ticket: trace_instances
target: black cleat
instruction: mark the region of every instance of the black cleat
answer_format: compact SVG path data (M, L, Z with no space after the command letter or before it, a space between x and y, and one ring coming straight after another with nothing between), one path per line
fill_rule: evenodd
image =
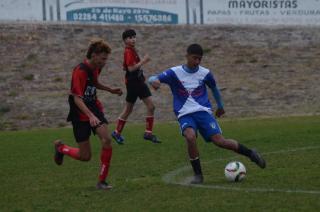
M97 189L102 190L108 190L112 189L112 186L107 183L108 182L102 181L104 182L98 182L96 186Z
M202 184L204 180L203 175L194 175L193 179L191 180L190 184Z
M63 153L59 152L59 146L63 145L62 141L61 140L57 140L55 141L54 142L54 149L55 151L54 160L57 165L62 165L63 161L64 155Z
M157 139L158 138L154 135L150 133L144 133L143 139L144 138L146 140L148 140L154 143L161 143L161 141Z
M266 163L264 159L262 157L257 151L253 149L250 157L251 161L255 162L260 168L264 169L266 167Z

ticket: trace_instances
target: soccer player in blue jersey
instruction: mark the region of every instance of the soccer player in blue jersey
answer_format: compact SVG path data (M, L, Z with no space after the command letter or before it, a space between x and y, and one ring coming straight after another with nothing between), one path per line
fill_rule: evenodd
M198 44L192 44L187 49L187 63L179 66L173 67L156 76L149 77L148 81L153 88L156 89L160 88L161 83L168 84L173 95L173 102L174 112L178 119L181 131L186 140L188 153L192 167L194 172L194 176L191 183L195 184L199 184L203 182L203 178L197 145L196 144L197 133L198 131L207 142L211 142L219 147L235 151L235 152L248 157L252 161L262 168L266 168L266 162L256 150L250 149L233 139L227 139L222 136L222 132L217 121L213 115L211 104L209 100L206 86L210 89L217 104L217 109L215 112L215 117L221 117L225 112L222 99L214 77L209 69L200 66L203 54L203 48Z

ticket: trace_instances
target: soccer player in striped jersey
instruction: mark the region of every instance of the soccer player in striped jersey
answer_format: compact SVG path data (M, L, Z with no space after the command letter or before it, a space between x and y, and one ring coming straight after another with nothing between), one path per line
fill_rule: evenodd
M203 54L203 48L198 44L192 44L187 49L186 64L173 67L156 76L149 77L148 81L154 89L159 89L161 84L164 83L170 87L173 97L173 107L175 115L177 116L182 134L185 138L189 157L194 173L194 177L190 183L198 184L203 182L203 177L197 144L196 143L197 135L198 131L207 142L211 142L219 147L234 151L235 152L245 156L262 168L266 168L266 162L256 150L250 149L236 141L236 140L224 138L220 127L216 119L213 114L213 110L208 97L207 87L211 90L214 98L217 104L217 108L215 112L215 117L221 117L225 112L223 102L217 85L213 75L209 69L200 66Z

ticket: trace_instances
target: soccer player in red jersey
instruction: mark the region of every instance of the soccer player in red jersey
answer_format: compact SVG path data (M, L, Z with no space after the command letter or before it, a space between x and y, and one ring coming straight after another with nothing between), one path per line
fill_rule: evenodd
M102 69L105 65L111 50L110 46L104 41L100 39L95 39L90 42L85 60L74 68L72 75L71 88L69 99L70 111L67 120L72 122L74 136L76 141L78 144L78 148L71 147L65 144L60 140L54 141L55 153L54 159L57 165L62 165L64 155L67 155L74 159L82 161L89 161L91 158L91 152L90 139L91 131L99 136L101 143L101 153L100 157L101 167L99 173L99 180L96 186L99 189L107 190L113 187L106 182L108 174L112 153L111 138L108 131L108 122L104 115L104 109L102 103L97 99L96 90L98 89L107 91L113 94L122 95L122 90L119 88L111 88L100 83L98 79Z
M145 140L149 140L154 143L158 143L160 142L154 134L152 133L154 120L154 113L155 107L151 98L151 94L150 90L145 82L145 78L143 74L142 66L150 61L150 57L146 54L141 60L135 48L136 40L136 32L132 29L128 29L123 32L122 36L125 46L123 68L126 73L125 77L125 81L127 93L126 100L126 105L123 111L120 115L118 119L116 128L112 134L112 136L118 144L124 144L124 139L121 135L122 131L129 116L132 113L134 105L138 97L143 101L147 108L146 125L144 136L143 136Z

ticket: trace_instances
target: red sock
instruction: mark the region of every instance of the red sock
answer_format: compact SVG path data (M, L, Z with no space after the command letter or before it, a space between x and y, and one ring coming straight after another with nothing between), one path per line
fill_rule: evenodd
M147 116L146 119L146 128L145 132L152 134L154 119L154 117L152 116Z
M80 159L79 152L79 148L76 148L68 146L64 144L60 146L58 150L60 152L64 154L65 155L71 156L70 157L75 159L78 160Z
M115 133L121 134L122 131L125 125L126 121L126 120L119 118L118 119L117 126L115 131L117 132Z
M110 148L104 148L101 150L101 154L100 158L101 162L101 167L99 176L99 180L100 182L105 181L108 175L110 163L112 155L112 147L108 147Z

